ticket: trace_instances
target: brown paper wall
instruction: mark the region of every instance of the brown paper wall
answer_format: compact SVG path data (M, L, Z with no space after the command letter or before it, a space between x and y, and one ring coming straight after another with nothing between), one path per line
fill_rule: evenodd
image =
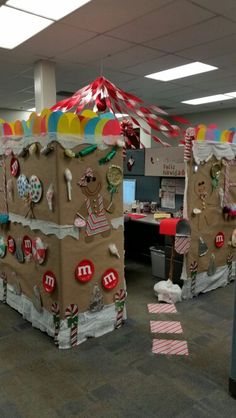
M231 239L232 233L236 225L236 220L225 220L223 214L223 210L220 203L219 187L224 190L225 172L224 165L222 168L218 187L214 189L212 186L211 171L211 167L217 160L213 157L208 162L198 166L198 171L194 173L193 166L193 162L188 163L188 185L187 196L188 216L191 228L191 247L187 257L188 278L190 275L189 267L193 261L197 261L198 265L198 272L207 271L212 252L215 256L216 267L227 265L227 256L231 251L235 257L235 249L228 244ZM206 208L198 215L193 215L193 208L202 208L202 203L199 194L199 189L204 181L207 195L205 199ZM198 249L200 236L208 246L208 251L206 255L199 257ZM221 248L217 248L215 244L215 237L220 232L224 232L224 244ZM236 166L230 168L230 179L236 183ZM231 198L236 203L236 187L231 189Z
M10 223L8 227L2 227L1 235L6 237L10 234L16 239L28 235L32 238L39 236L48 246L48 254L47 259L43 265L36 265L34 261L20 264L13 255L8 253L1 261L1 271L6 270L9 283L11 283L13 270L19 276L23 293L32 298L33 285L39 284L44 307L50 311L52 301L59 301L62 318L68 304L74 303L78 305L80 313L87 310L91 301L91 297L94 284L98 283L101 288L101 277L107 268L114 268L119 273L119 282L116 288L110 291L102 289L103 296L105 304L114 303L114 295L119 288L124 288L124 247L123 226L116 229L111 228L107 237L95 235L91 242L85 242L85 229L80 229L79 241L69 235L61 240L54 235L45 235L39 231L31 231L29 227L24 227L19 224ZM107 189L108 185L106 178L107 168L112 165L122 166L122 150L118 151L115 157L109 162L100 166L98 160L106 155L112 149L97 150L83 159L69 158L65 156L63 147L54 142L54 151L46 156L37 153L26 158L18 157L20 165L20 173L25 174L29 179L32 174L37 175L43 185L43 196L40 202L34 205L34 214L36 219L49 221L62 225L73 225L77 211L87 217L87 210L85 204L85 197L78 183L86 168L90 167L96 172L96 176L101 179L101 193L106 208L110 201L111 195ZM10 171L10 163L11 157L7 157L6 161L7 173L7 179L12 178L14 183L14 202L8 201L9 212L23 216L27 213L28 208L23 199L18 196L16 185L17 178L12 177ZM81 283L75 280L75 267L83 258L92 261L95 267L95 274L91 281L86 283ZM113 213L105 212L109 224L113 218L123 218L122 184L119 184L117 193L113 196ZM50 296L45 292L42 285L42 279L43 273L48 270L54 271L57 281L56 289ZM46 192L50 183L54 183L55 195L53 213L49 210L46 198ZM70 168L72 175L72 200L68 202L67 193L67 187L64 175L65 168ZM119 251L120 259L110 254L107 246L111 243L115 243ZM90 144L84 144L77 147L72 151L77 152Z

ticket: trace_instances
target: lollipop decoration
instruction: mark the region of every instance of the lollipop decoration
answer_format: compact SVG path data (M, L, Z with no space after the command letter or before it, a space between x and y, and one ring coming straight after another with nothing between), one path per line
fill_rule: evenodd
M68 200L71 201L71 192L72 188L71 184L72 180L72 174L71 172L67 167L64 172L64 176L67 183L67 192Z
M107 177L108 185L107 189L110 193L111 195L110 202L107 208L105 209L109 212L113 204L113 197L114 193L118 192L118 187L121 183L123 178L123 173L121 167L114 165L112 165L108 168L107 173Z

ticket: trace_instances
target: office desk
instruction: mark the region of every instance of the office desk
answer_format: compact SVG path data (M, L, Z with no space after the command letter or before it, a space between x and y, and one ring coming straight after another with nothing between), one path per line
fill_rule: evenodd
M159 228L160 220L155 220L153 214L149 214L142 218L129 217L128 214L124 214L125 247L125 253L126 259L141 259L146 262L151 263L151 256L150 247L155 247L164 251L165 255L165 277L167 278L169 271L172 242L172 237L163 235L159 233ZM173 278L174 283L180 284L179 279L182 271L183 257L182 255L175 253L174 261Z

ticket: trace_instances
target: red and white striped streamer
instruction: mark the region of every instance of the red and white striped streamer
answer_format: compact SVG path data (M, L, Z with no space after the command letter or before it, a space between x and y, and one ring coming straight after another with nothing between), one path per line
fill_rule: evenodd
M126 297L126 291L123 289L121 289L117 291L114 297L115 304L117 312L116 323L115 328L119 328L122 326L123 322L123 318L124 308Z
M188 355L188 348L187 341L181 340L170 340L158 339L154 339L153 341L152 352L155 354L177 355Z
M150 321L150 326L152 334L153 333L167 333L179 334L183 333L182 327L180 322L178 321Z
M65 316L67 320L68 326L69 328L70 326L70 337L71 347L73 347L77 345L77 341L78 325L78 306L75 304L69 304L65 312Z
M58 338L60 327L60 315L59 304L57 302L53 302L52 305L51 310L53 314L54 326L55 326L54 335L54 341L57 346L58 344Z
M177 313L177 312L176 308L174 304L162 304L156 303L158 304L148 304L148 312L151 313Z
M146 106L141 99L122 90L116 86L104 77L100 76L91 83L73 94L70 98L63 100L54 105L50 110L57 110L68 111L75 107L75 113L80 113L85 107L95 105L99 111L104 111L108 110L114 114L118 112L124 114L128 114L132 122L145 132L151 133L138 121L140 120L153 129L168 138L176 138L181 136L184 132L180 128L161 117L167 113L160 108L153 105ZM152 135L152 139L156 142L158 142L165 146L171 146L156 135ZM178 117L172 117L173 121L183 124L188 123L185 119Z

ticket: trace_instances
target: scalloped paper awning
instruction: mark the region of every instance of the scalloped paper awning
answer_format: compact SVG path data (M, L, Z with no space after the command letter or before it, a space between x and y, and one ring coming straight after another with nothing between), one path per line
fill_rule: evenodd
M90 110L85 110L79 115L72 113L64 113L61 111L53 111L49 109L44 109L40 115L38 115L34 112L32 113L27 121L22 121L18 120L12 123L9 123L4 121L0 121L0 136L5 137L16 137L40 135L44 135L52 133L77 135L85 138L92 136L98 137L102 136L116 136L121 135L121 129L119 121L110 113L104 113L100 115Z

